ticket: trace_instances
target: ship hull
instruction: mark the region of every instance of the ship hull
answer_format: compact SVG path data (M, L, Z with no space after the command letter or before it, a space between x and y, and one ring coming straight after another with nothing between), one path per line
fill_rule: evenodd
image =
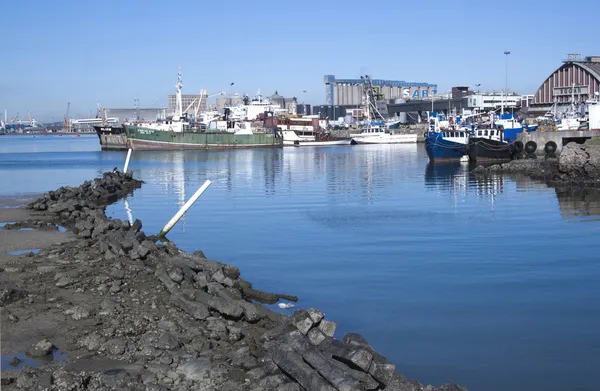
M284 140L284 146L325 146L348 145L352 145L352 141L351 137L346 139L337 140L321 141L310 141L288 140Z
M102 150L123 150L128 149L128 140L123 128L124 127L118 126L93 126L99 139L100 144Z
M398 144L413 143L417 143L417 134L392 134L386 133L380 135L358 136L354 136L353 141L357 144Z
M513 145L505 142L483 138L474 137L469 140L468 149L470 161L511 161L514 150Z
M174 132L155 130L137 126L123 125L127 136L129 147L135 150L189 150L222 149L265 148L275 148L283 146L282 138L269 133L238 134L226 132Z
M433 134L429 133L425 139L425 148L430 161L460 161L461 157L468 153L467 145L447 140L446 140L439 134Z

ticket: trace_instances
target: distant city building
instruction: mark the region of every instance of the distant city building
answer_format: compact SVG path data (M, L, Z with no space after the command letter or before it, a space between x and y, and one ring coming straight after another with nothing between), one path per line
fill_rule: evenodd
M192 103L200 98L200 94L182 94L182 110L186 110ZM176 95L168 95L168 114L174 113L176 109ZM203 112L207 111L208 107L207 99L207 95L205 95L200 102L200 107L199 112ZM187 110L191 113L194 109L195 104Z
M469 95L466 107L470 109L474 109L480 112L485 111L501 109L503 105L506 110L517 110L523 107L527 107L529 101L533 100L533 95L523 95L511 94L504 96L500 93L474 93Z
M556 109L560 111L573 103L580 103L590 99L598 99L600 92L600 56L587 56L582 58L579 54L569 54L567 59L563 60L563 64L548 77L544 81L535 94L533 101L530 107L529 113L536 115L543 115L552 109L553 104L557 106Z
M297 104L296 109L296 114L305 115L311 115L311 105L309 104Z
M437 85L423 82L415 82L397 81L377 79L371 79L377 100L403 99L407 100L414 99L418 100L427 99L429 96L437 93ZM328 105L361 105L363 98L363 79L336 79L334 75L324 75L325 91L325 100Z

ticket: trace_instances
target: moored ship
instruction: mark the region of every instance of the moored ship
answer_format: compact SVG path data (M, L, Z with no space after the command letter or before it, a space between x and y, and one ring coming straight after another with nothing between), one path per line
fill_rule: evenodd
M449 121L445 120L440 113L432 113L429 123L429 128L425 140L425 149L431 162L444 161L460 161L462 157L467 155L468 151L467 146L470 134L469 130L465 128L452 129L449 125Z
M233 127L223 130L207 129L197 124L190 123L182 112L181 84L181 75L178 74L176 101L176 113L166 119L155 122L128 122L122 123L129 147L135 150L167 150L190 149L222 149L283 147L283 138L280 133L269 129L253 130L250 122L244 122L234 123Z
M506 161L511 160L514 154L518 152L515 145L504 140L502 129L492 129L477 129L474 135L470 136L468 144L468 150L470 161Z

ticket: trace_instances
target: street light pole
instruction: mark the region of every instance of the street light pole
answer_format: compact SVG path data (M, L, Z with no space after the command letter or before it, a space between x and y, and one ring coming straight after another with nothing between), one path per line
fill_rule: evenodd
M508 86L507 88L508 82L508 55L512 53L509 51L504 51L505 59L505 88L504 93L505 101L508 93ZM504 112L504 102L503 100L502 109L502 115Z

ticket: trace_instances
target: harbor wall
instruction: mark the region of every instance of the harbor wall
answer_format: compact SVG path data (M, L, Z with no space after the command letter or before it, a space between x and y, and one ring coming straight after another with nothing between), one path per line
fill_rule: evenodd
M538 131L525 133L521 133L517 134L517 140L523 141L523 145L529 141L533 141L538 145L535 154L538 156L545 156L544 146L550 141L553 141L557 147L556 154L560 155L565 145L571 142L582 143L594 137L600 137L600 130L594 130L592 131L567 131L545 132Z

